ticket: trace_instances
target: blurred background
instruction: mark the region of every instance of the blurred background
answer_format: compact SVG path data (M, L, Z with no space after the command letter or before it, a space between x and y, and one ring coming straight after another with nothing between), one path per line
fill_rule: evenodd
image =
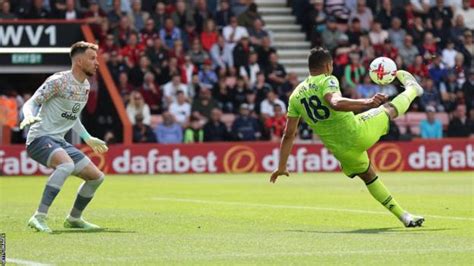
M18 129L22 105L50 74L70 68L68 48L74 41L85 40L100 44L101 65L99 74L91 79L91 90L88 103L81 120L92 134L104 139L109 143L193 143L219 141L279 141L283 133L288 97L295 86L307 77L307 53L312 46L319 45L328 48L334 56L334 74L339 78L343 95L353 98L367 98L380 91L394 97L402 88L396 83L383 87L373 84L368 77L368 65L374 57L385 56L394 59L400 69L405 69L416 75L426 92L413 104L408 115L392 122L390 133L383 139L393 141L420 138L472 137L474 133L474 76L473 59L474 0L400 0L396 1L330 0L170 0L0 0L0 122L3 144L23 144L26 134ZM297 135L300 142L317 142L317 138L303 122ZM80 144L78 136L69 136L72 142Z

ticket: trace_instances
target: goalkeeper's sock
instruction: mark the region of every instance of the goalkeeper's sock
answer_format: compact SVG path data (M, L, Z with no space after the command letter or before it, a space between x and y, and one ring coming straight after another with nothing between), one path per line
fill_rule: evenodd
M405 114L413 100L417 97L417 90L415 86L420 86L417 84L415 85L411 84L405 87L405 91L400 94L394 98L391 102L391 103L395 108L397 110L398 116Z
M37 213L47 214L49 208L61 189L65 181L69 175L71 175L74 170L74 163L63 163L58 165L49 178L44 189L41 201L39 206L37 210Z
M104 181L104 177L103 175L98 179L94 180L90 180L83 182L79 188L76 199L74 203L73 207L70 213L70 216L74 218L80 218L84 209L86 208L89 203L92 199L95 193L98 188L102 183Z
M380 179L376 176L374 179L366 184L367 187L372 196L384 206L391 212L399 219L402 220L405 212L392 196L388 190L384 185Z

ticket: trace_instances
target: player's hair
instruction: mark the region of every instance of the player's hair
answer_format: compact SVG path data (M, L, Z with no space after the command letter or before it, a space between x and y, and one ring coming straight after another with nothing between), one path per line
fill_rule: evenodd
M75 43L71 46L70 55L70 57L71 59L75 57L77 55L85 53L87 49L91 49L95 51L98 51L98 45L91 43L89 43L84 41L80 41Z
M324 67L327 63L331 62L332 58L331 54L330 54L329 50L325 49L321 47L316 47L310 50L310 54L308 58L308 65L309 69L314 70L320 70L324 68Z

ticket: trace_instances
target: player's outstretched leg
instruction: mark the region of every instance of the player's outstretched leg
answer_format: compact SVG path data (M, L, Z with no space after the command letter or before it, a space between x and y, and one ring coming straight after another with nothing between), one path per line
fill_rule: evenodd
M79 228L89 230L95 230L100 229L100 226L88 222L82 218L82 213L92 199L96 191L103 182L104 180L104 174L99 170L92 163L88 163L90 164L84 168L79 175L81 177L86 180L84 181L79 188L75 202L70 213L66 219L64 223L64 227L69 228Z
M400 94L391 101L390 105L394 106L397 112L397 116L403 115L408 109L411 103L417 96L421 96L423 94L423 90L414 77L408 72L403 70L399 70L396 75L399 80L405 87L405 91Z
M391 194L382 182L375 173L371 165L367 173L359 175L361 179L365 182L368 189L372 196L385 207L393 214L407 227L417 227L421 226L424 221L424 217L413 215L405 211L392 196Z
M55 169L49 178L44 189L40 204L36 212L30 219L28 222L28 226L38 231L42 232L51 233L52 231L48 226L46 222L47 214L49 208L58 194L67 178L74 170L74 164L65 151L56 151L52 156L50 166Z

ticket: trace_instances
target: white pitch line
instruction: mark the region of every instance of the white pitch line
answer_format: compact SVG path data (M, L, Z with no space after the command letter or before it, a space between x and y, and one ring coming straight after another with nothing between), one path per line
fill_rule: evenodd
M25 260L21 259L11 258L6 258L6 262L13 263L21 265L36 266L51 266L51 264L46 264L34 261Z
M153 197L152 200L162 201L185 202L189 203L206 204L232 205L236 206L259 207L263 208L286 209L298 209L320 211L326 211L345 212L365 214L374 214L387 215L390 213L386 212L353 209L337 208L318 207L312 206L288 205L277 205L271 204L253 203L241 202L221 201L205 200L197 199L175 198L157 197ZM470 217L443 216L436 215L424 215L428 217L440 219L455 220L459 220L474 221L474 218Z

